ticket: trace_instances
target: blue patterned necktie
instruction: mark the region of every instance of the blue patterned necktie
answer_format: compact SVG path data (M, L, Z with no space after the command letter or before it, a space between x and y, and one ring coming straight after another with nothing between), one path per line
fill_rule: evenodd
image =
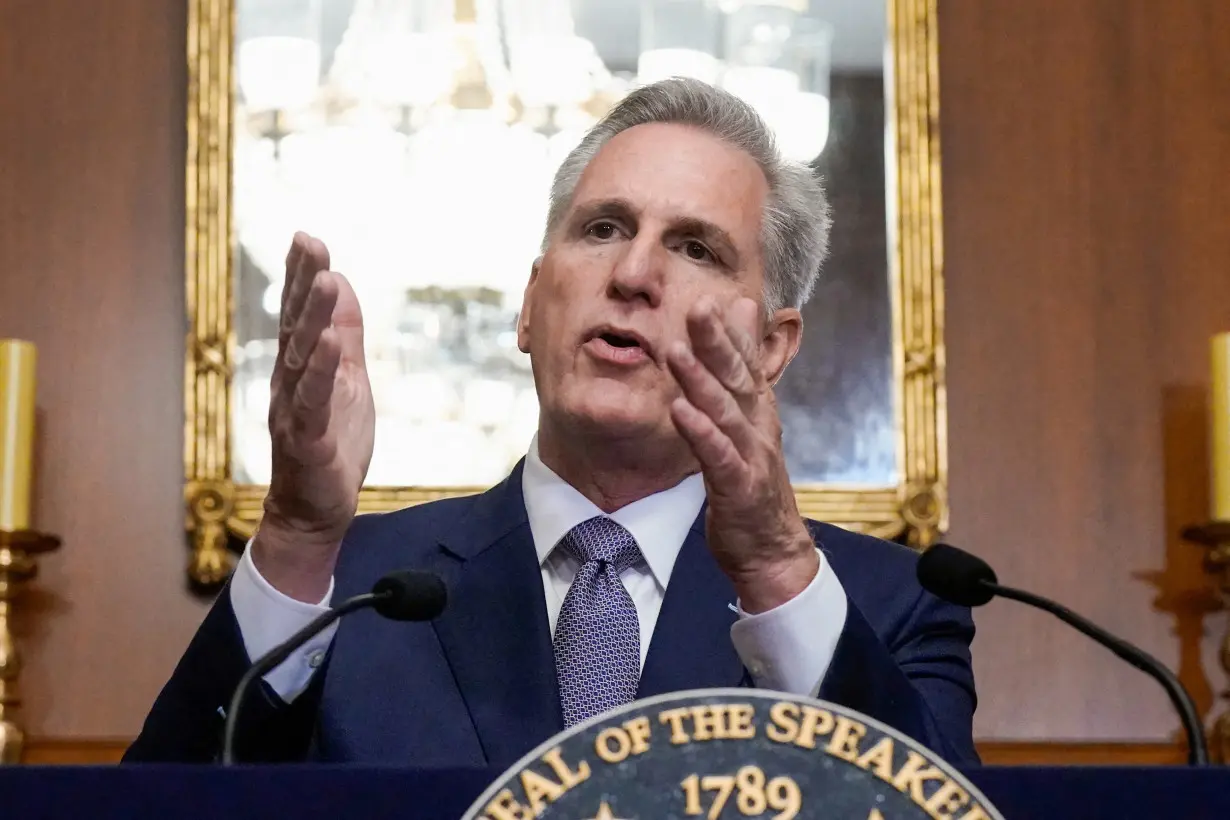
M619 577L620 572L634 565L642 556L632 534L612 519L599 516L578 524L558 545L582 563L562 604L554 635L555 662L565 724L571 725L634 700L640 676L640 625L635 605Z

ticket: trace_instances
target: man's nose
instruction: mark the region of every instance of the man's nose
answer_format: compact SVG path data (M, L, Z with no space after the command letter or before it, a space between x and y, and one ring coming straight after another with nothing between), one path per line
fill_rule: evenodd
M643 233L624 245L624 252L617 261L611 275L610 296L625 301L642 300L652 308L661 304L665 263L665 250Z

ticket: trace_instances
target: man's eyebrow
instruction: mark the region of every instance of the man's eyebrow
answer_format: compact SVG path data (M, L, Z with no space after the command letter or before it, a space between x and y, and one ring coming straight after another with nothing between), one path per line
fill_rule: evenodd
M683 216L672 219L669 232L675 235L691 235L713 246L715 250L732 269L741 268L741 258L735 242L728 231L709 221L696 217ZM569 221L573 225L583 225L593 219L604 216L621 218L633 221L637 218L637 210L631 202L623 198L616 197L586 202L576 207Z
M683 217L675 220L671 231L675 233L694 235L708 244L715 246L715 250L719 253L732 268L740 269L740 255L733 239L727 231L713 223L699 218L691 217Z
M615 216L625 218L635 218L636 210L628 200L621 198L608 198L580 204L574 211L570 220L574 224L587 222L591 219L601 216Z

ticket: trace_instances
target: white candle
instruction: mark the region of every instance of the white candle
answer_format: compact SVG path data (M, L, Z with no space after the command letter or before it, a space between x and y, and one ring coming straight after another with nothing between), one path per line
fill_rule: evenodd
M1230 521L1230 331L1213 336L1211 347L1210 441L1211 499L1211 518L1216 521Z
M0 531L11 532L28 529L30 524L30 503L32 472L32 454L34 433L36 348L31 342L0 339Z

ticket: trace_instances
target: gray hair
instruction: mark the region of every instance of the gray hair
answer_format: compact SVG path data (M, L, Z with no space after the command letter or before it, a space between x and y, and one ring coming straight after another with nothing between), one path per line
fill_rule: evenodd
M731 93L695 79L673 78L637 88L614 107L566 157L553 179L543 252L564 218L585 168L602 147L617 134L641 124L674 123L696 126L752 156L770 184L761 227L761 247L765 276L764 306L770 311L787 306L800 308L811 296L827 251L831 225L830 208L821 181L809 166L781 157L772 132L753 107Z

